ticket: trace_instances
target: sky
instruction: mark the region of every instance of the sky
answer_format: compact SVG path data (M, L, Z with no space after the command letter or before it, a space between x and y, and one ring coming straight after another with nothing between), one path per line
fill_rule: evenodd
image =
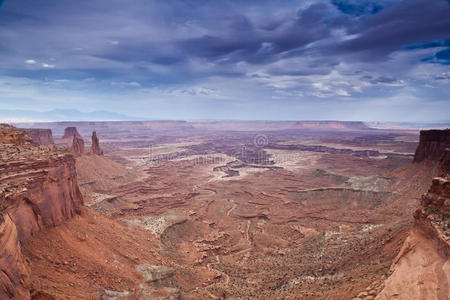
M35 110L74 109L87 112L101 110L147 119L338 120L422 122L450 122L450 0L280 0L276 1L256 0L77 0L0 0L0 110Z

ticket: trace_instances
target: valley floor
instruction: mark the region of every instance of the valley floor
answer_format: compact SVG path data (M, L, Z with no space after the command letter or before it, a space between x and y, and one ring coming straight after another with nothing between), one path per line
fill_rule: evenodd
M350 299L357 296L370 298L382 292L384 279L391 274L390 268L412 225L412 213L420 196L428 187L436 168L433 164L411 164L413 150L417 144L409 141L411 134L389 133L319 134L298 137L291 132L276 135L271 132L263 133L269 142L261 146L254 143L254 133L218 132L180 134L164 132L147 138L141 136L127 137L104 136L106 157L87 156L77 159L78 180L86 202L81 215L63 225L32 237L24 249L39 289L62 299Z

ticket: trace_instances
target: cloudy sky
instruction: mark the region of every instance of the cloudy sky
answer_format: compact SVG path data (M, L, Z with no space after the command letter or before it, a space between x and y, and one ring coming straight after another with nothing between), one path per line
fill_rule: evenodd
M280 0L276 1L254 0L77 0L0 0L0 109L50 110L55 109L77 109L81 111L105 110L146 119L210 119L339 120L449 122L450 115L450 0Z

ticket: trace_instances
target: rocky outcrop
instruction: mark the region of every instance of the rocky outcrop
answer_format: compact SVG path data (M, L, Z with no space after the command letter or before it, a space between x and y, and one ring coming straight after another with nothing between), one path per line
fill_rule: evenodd
M40 146L49 146L54 144L54 141L51 129L24 129L25 132L32 140L33 145Z
M419 206L414 215L417 226L427 233L431 238L435 239L439 249L447 258L450 253L450 149L446 149L440 162L439 171L440 169L439 177L433 178L431 186L427 193L423 195Z
M74 156L62 150L36 147L30 145L4 144L0 146L0 208L0 299L7 299L15 297L19 299L29 299L29 274L21 253L21 245L32 235L43 229L56 226L71 218L80 211L80 207L83 203L83 198L78 187Z
M92 136L92 144L90 149L90 153L92 154L99 155L103 155L103 151L100 147L99 144L99 140L97 136L96 131L93 131Z
M75 136L79 138L81 138L81 136L78 132L76 127L66 127L64 131L64 137L63 135L62 139L66 139L73 140L71 139Z
M448 299L450 292L449 282L450 274L449 256L450 252L450 149L446 149L440 161L439 176L433 179L430 189L422 196L419 206L414 214L415 225L391 267L393 274L385 281L385 288L375 299ZM440 145L434 138L432 141L428 140L426 144L419 145L421 157L432 158L440 149ZM435 138L436 132L432 132Z
M84 147L85 149L84 140L80 137L78 137L74 135L73 138L72 144L69 149L71 153L75 156L80 156L84 154Z
M425 299L446 300L450 294L448 278L450 278L450 274L448 258L440 254L437 250L435 241L432 239L418 227L414 227L410 232L401 249L394 261L391 268L392 273L389 278L385 281L383 290L377 295L376 300L389 300L393 299L406 300L418 300Z
M2 213L0 216L0 273L0 299L8 299L15 296L18 299L26 299L29 294L28 289L29 289L30 281L29 271L22 256L21 245L19 241L17 228L8 213Z
M450 149L446 149L440 161L439 168L439 176L442 177L448 178L450 173Z
M437 161L440 159L446 148L450 148L450 129L443 130L424 130L420 132L420 138L418 147L416 150L414 158L414 162L420 162L424 160L433 160Z
M8 144L23 145L28 144L32 141L30 137L27 136L23 130L19 130L16 128L12 126L5 124L0 124L0 144Z

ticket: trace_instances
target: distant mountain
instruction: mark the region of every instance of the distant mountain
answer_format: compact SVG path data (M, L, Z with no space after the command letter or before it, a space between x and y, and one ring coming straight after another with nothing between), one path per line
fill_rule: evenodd
M30 110L0 110L0 122L16 122L45 121L130 121L137 120L137 118L122 114L105 111L82 112L74 109L57 109L43 112Z

